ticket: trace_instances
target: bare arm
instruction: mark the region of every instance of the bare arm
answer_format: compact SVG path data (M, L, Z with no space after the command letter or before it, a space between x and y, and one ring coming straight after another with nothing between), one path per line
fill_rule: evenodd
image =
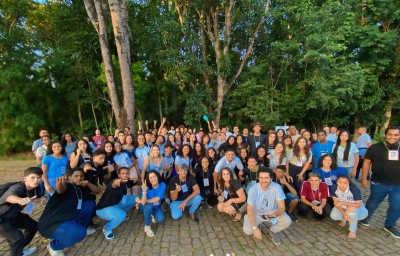
M272 215L273 215L277 217L282 215L285 211L285 201L283 200L277 200L278 208Z
M71 168L73 168L77 167L79 159L80 151L79 147L77 150L77 153L73 152L71 153L70 160L70 164Z
M364 161L362 169L362 184L365 189L368 185L368 180L367 180L369 172L371 167L371 163L372 163L370 159L364 159Z

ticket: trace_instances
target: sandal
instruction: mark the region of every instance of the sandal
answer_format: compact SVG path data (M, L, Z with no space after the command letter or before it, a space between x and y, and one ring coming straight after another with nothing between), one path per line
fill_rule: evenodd
M338 225L342 227L346 226L346 221L340 221Z
M151 215L151 219L152 223L154 223L155 225L156 221L153 215Z
M348 235L348 238L351 239L356 239L356 232L354 232L350 231Z
M241 213L237 213L233 219L233 222L240 222L241 220L243 215ZM240 217L237 217L238 216Z
M153 230L149 229L146 227L144 227L144 230L147 236L152 238L153 236L154 238L154 234Z

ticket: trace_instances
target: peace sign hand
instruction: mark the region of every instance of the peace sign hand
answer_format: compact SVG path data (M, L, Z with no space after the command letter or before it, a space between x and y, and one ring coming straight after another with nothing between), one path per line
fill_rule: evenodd
M29 197L23 198L20 200L19 200L18 204L22 205L20 206L24 206L26 205L35 199L36 199L37 196L36 195L30 198Z

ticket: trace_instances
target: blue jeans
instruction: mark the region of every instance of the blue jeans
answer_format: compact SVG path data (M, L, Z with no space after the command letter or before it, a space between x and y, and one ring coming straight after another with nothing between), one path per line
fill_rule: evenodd
M351 220L349 223L349 231L354 232L356 232L357 228L357 224L359 220L363 220L364 219L368 216L368 212L366 208L363 206L360 208L356 208L357 211L354 213L346 213L350 216ZM346 221L342 213L335 207L334 207L331 212L330 217L334 220Z
M285 195L286 197L285 202L288 203L292 202L292 201L297 199L298 200L299 200L299 196L298 195L294 195L291 193L286 193Z
M83 240L86 236L87 228L89 224L92 219L95 208L95 202L91 200L82 202L82 207L77 217L73 220L61 223L51 236L49 238L54 240L49 244L53 250L61 250L65 248L69 247Z
M371 192L366 204L366 207L368 211L368 219L373 215L375 211L379 206L379 205L385 198L388 194L389 209L388 207L385 223L385 226L396 226L396 223L400 216L400 185L387 185L383 184L375 183L375 186L371 181Z
M105 226L106 231L107 230L112 230L119 226L125 219L126 217L126 213L134 207L136 203L135 202L137 195L128 195L125 204L122 204L122 199L118 205L110 206L96 211L97 216L100 218L108 221Z
M355 182L355 178L351 178L350 175L353 169L353 167L340 167L343 168L345 170L346 170L348 177L352 180L350 181Z
M151 215L153 215L157 223L162 223L165 219L165 215L160 205L156 207L153 207L153 204L149 203L148 203L144 205L140 204L139 207L140 212L143 213L146 227L151 225Z
M184 212L177 207L184 201L173 201L175 202L171 202L170 206L172 218L176 220L177 219L179 219L182 215L183 213ZM190 200L186 203L186 206L190 206L189 211L190 214L194 214L196 210L199 206L201 203L202 198L200 195L196 195L195 197Z

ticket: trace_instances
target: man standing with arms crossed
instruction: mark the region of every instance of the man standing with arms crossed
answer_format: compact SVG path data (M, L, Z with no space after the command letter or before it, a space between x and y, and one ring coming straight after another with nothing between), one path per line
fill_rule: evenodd
M389 205L384 226L384 230L388 232L395 238L400 238L400 233L395 229L396 223L400 216L400 177L399 173L400 167L400 163L399 159L400 153L400 145L399 141L400 135L400 129L396 126L390 126L385 131L385 141L372 145L367 151L364 156L364 162L362 170L362 184L365 189L369 184L368 175L371 168L372 173L370 181L370 186L371 192L366 204L366 207L368 211L368 217L360 222L362 225L366 226L370 225L369 221L372 216L379 205L385 198L388 194L388 201Z

